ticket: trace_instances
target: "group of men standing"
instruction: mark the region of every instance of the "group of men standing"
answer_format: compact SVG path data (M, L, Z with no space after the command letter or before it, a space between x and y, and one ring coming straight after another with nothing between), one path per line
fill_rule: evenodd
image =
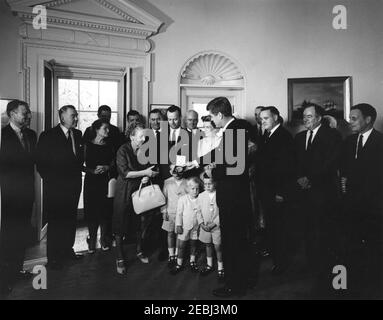
M278 109L274 107L262 108L260 114L263 132L256 138L257 148L255 163L256 171L255 175L258 197L265 216L269 247L274 261L273 274L282 274L289 265L287 221L294 210L299 209L304 226L304 236L309 267L319 275L328 272L329 263L335 255L349 270L351 287L358 294L374 294L377 286L381 289L383 205L383 135L373 128L377 115L376 110L369 104L358 104L351 108L350 125L353 134L344 141L338 131L322 124L324 112L320 106L308 104L303 111L303 122L306 129L293 138L289 131L283 127ZM35 195L34 188L35 163L44 183L44 206L48 212L48 262L54 269L69 259L81 259L73 250L76 226L77 208L81 190L83 156L81 131L77 130L78 114L73 106L64 106L59 111L60 125L42 133L37 144L37 134L29 128L31 113L29 107L25 102L14 100L6 108L11 123L2 130L0 157L0 179L2 196L1 213L0 263L1 267L0 284L2 292L8 292L17 278L29 276L22 271L28 232ZM251 273L248 261L251 254L249 245L250 205L248 161L242 173L231 176L227 171L233 164L226 158L226 154L237 154L241 144L248 147L248 133L242 141L235 139L233 146L226 143L226 133L230 131L235 136L242 130L249 133L248 122L233 117L231 104L224 96L213 100L207 105L213 123L221 129L222 139L217 149L224 155L222 161L214 165L213 173L217 182L217 204L220 210L226 281L226 285L213 293L218 296L227 297L244 292ZM190 138L190 146L197 132L198 114L193 111L188 112L186 119L186 129L181 128L181 109L173 105L167 111L169 129L168 148L180 142L181 130L186 130ZM160 110L153 110L149 116L149 123L157 138L160 133L162 116ZM161 173L159 183L170 176L168 167L158 163L158 169ZM195 155L190 154L188 161L191 170L198 170L198 165L192 166ZM160 253L160 259L166 259L166 241L160 241L164 246ZM335 250L337 243L343 241L348 250ZM231 148L230 152L225 152L224 148ZM341 230L333 230L341 225Z

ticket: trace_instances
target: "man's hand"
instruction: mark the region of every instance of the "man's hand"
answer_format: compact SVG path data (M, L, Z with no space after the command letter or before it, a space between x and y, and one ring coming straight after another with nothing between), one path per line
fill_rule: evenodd
M202 222L201 227L204 231L209 232L210 231L208 227L208 226L203 223Z
M183 234L183 227L181 226L177 226L176 231L177 234Z

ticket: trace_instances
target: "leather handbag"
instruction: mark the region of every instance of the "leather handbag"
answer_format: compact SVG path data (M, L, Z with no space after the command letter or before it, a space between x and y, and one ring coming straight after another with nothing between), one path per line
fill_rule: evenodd
M158 185L153 185L152 183L148 186L142 188L142 181L138 190L132 194L133 207L136 213L136 214L140 214L162 206L166 204L166 199Z

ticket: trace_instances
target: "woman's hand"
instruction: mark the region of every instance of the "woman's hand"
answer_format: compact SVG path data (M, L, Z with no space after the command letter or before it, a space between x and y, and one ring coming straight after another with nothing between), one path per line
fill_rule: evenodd
M141 181L141 183L146 184L148 183L150 179L148 178L150 177L143 177Z
M160 172L154 171L153 172L153 168L156 166L153 166L145 170L146 171L145 174L147 177L152 178L156 177L159 173Z

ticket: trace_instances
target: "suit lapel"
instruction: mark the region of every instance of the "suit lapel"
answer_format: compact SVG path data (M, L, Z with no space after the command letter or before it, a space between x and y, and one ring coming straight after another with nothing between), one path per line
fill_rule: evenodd
M17 150L18 148L20 152L26 152L26 151L23 146L19 139L19 138L16 133L9 124L6 128L7 130L7 134L8 134L10 139L15 146L17 146ZM25 138L28 139L29 139L29 137Z

